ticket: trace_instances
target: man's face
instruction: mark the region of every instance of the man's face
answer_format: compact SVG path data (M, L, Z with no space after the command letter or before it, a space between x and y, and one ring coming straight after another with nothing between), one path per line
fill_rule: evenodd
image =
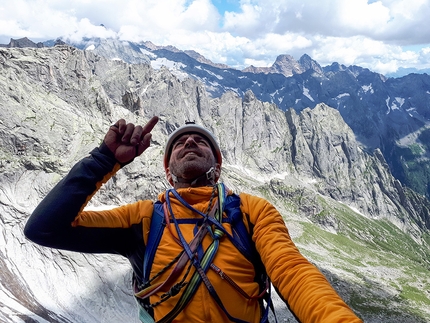
M179 177L186 179L193 179L208 171L211 167L215 166L216 162L213 152L208 140L204 137L198 134L184 134L175 141L172 147L169 164L169 172Z

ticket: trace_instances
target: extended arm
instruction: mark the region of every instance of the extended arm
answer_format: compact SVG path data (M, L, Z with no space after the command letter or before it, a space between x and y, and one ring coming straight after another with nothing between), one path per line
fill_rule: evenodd
M335 291L322 273L301 254L291 239L282 217L272 205L263 199L258 198L245 194L240 195L249 209L244 211L251 215L251 221L254 225L253 239L271 280L280 295L300 322L339 323L345 322L354 323L362 322L345 303Z
M24 232L27 238L39 244L50 247L83 252L111 252L125 254L134 241L135 235L129 233L136 228L92 228L77 226L72 226L72 222L90 199L104 183L123 165L130 162L147 148L151 137L150 132L158 120L155 116L144 128L130 124L126 125L124 120L120 120L108 130L102 145L91 152L89 157L85 158L76 164L65 178L61 180L36 208L26 224Z
M85 158L76 164L65 178L56 185L37 207L27 222L23 232L27 238L38 244L50 247L75 251L88 252L112 252L109 242L116 241L123 241L125 234L124 230L75 227L72 227L72 222L90 198L98 189L120 166L106 146L102 143L102 146L93 150L89 157Z

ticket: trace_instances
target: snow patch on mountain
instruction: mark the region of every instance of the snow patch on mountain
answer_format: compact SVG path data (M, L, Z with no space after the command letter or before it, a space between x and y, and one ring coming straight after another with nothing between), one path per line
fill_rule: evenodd
M314 98L311 96L310 91L309 89L304 86L303 87L303 95L307 97L307 98L313 102L315 102Z
M186 65L182 63L169 60L165 58L158 58L154 60L151 60L151 66L155 69L157 70L164 66L165 67L169 68L167 69L178 70L186 67Z
M388 114L392 111L391 110L389 103L390 101L390 97L388 96L385 101L386 102L387 110L386 114Z
M95 50L95 46L96 45L93 44L89 45L89 46L84 49L90 51L91 51Z
M177 77L181 82L189 77L189 75L181 69L186 68L186 65L182 63L169 60L165 58L158 58L154 60L149 61L151 62L151 67L157 70L162 69L160 68L165 67L169 69L171 73Z
M398 110L400 110L403 105L404 105L405 101L405 99L401 97L395 97L393 101L392 99L392 102L390 97L387 97L386 101L386 105L388 109L386 113L387 114L388 114L393 111ZM390 103L391 100L391 105Z
M196 66L195 67L195 68L205 72L211 76L213 76L219 80L223 80L224 78L220 75L213 72L209 70L204 68L200 65ZM207 81L212 82L209 79L205 78Z
M370 85L363 85L361 88L363 89L364 93L366 93L370 92L370 94L374 94L374 90L372 86L372 84L368 84Z
M118 57L116 57L112 58L113 61L117 61L124 62L124 60Z
M157 55L149 51L142 48L140 48L140 52L143 54L155 59L157 56Z
M343 94L339 94L336 98L336 99L340 99L344 97L348 97L351 95L348 93L341 93Z
M397 104L396 103L397 107L397 108L401 108L403 105L405 101L405 99L400 97L395 97L395 100Z

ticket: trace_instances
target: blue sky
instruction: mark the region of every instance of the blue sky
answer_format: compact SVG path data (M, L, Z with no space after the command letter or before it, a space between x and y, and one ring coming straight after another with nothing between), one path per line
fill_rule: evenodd
M223 16L226 11L229 12L240 12L240 1L234 0L215 0L211 3L217 8L219 13Z
M271 66L278 55L288 54L297 59L306 53L323 66L336 62L346 65L358 65L383 74L392 73L401 68L430 69L430 28L428 22L430 15L430 0L217 0L70 0L66 1L52 0L17 0L0 2L0 43L6 44L13 38L27 37L34 41L42 41L59 38L77 41L83 37L111 37L139 42L150 41L157 45L172 45L182 50L195 50L214 62L226 64L235 68L242 69L250 65L259 66Z

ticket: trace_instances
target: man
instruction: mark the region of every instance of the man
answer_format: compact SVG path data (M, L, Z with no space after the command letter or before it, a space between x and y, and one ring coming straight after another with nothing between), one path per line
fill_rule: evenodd
M128 258L134 271L134 287L139 305L146 310L139 312L142 322L167 322L262 322L267 320L267 312L263 311L260 295L262 291L257 276L257 264L238 249L239 244L232 238L240 225L244 222L267 273L275 288L300 322L362 322L336 293L322 274L300 254L291 239L282 217L276 209L265 200L245 193L240 194L240 224L234 224L223 210L225 200L235 196L218 182L221 171L222 158L218 143L209 131L195 124L187 124L171 134L165 147L164 164L167 179L173 188L161 193L158 198L162 204L147 200L142 200L110 210L100 211L82 211L88 200L115 172L141 154L149 147L152 129L159 120L154 116L144 127L128 124L122 119L111 126L100 147L93 150L89 156L76 164L65 178L56 185L35 210L26 224L25 231L27 238L41 245L80 252L120 254ZM157 244L151 249L151 236L157 204L163 206L162 217L164 221ZM153 259L148 256L147 250L154 250ZM145 262L151 262L147 268Z

